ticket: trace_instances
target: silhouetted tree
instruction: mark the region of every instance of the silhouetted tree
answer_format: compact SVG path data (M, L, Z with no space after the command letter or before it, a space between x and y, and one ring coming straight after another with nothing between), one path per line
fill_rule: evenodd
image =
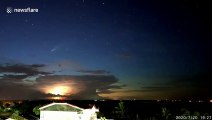
M37 106L33 108L33 113L34 111L35 115L40 115L40 110L38 109L42 106L40 105Z
M125 106L123 101L121 101L119 102L117 107L115 107L115 114L119 115L118 116L118 117L123 118L127 117L126 116L126 112L127 110Z
M180 110L183 112L182 116L197 116L197 118L200 118L200 113L196 111L192 113L188 110L184 108ZM188 118L188 120L193 120L195 118Z
M165 120L169 120L171 115L170 111L166 108L161 108L162 115L162 119Z

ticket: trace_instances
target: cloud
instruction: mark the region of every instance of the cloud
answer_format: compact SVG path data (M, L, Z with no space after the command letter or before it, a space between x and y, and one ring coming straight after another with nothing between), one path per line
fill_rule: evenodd
M83 75L73 76L75 75L64 76L58 75L60 76L50 76L40 77L37 81L37 83L34 88L38 89L36 90L42 90L40 91L48 93L49 90L53 88L51 87L63 86L67 86L70 88L69 93L70 94L69 98L72 99L99 99L103 97L99 96L97 92L95 91L98 89L106 90L111 89L113 88L113 84L118 82L118 80L115 76L109 75Z
M4 65L0 65L0 73L14 73L14 76L18 76L15 74L19 73L23 73L27 75L27 76L31 76L39 74L47 75L51 73L39 71L38 69L45 66L46 65L40 64L36 64L28 65L22 64L6 65L2 64Z
M151 80L153 82L148 84L144 81L139 82L140 87L136 88L127 88L121 89L114 91L104 92L107 94L101 94L101 96L106 97L110 97L116 99L148 99L146 100L153 99L211 99L211 95L210 91L212 91L212 89L210 86L212 83L211 78L212 80L212 74L208 74L211 72L207 72L203 71L205 72L187 75L160 76L153 76L155 77L150 79L156 79L154 80L155 81Z
M78 70L77 72L88 74L98 75L109 74L111 72L104 70Z
M211 88L212 80L211 82L212 76L209 71L207 72L201 73L194 75L190 75L178 77L168 83L166 83L173 87L176 91L178 91L179 96L186 98L190 98L203 99L210 99L212 96L210 92L211 90L212 92L212 86Z
M69 73L71 71L75 71L83 68L82 67L79 63L72 61L66 60L62 60L60 61L54 62L47 65L43 67L40 67L39 69L40 71L51 72L55 73L55 74L59 72L67 72Z
M1 81L0 88L0 96L1 94L0 99L3 100L20 100L25 99L23 100L30 99L39 99L45 96L44 94L39 91L37 91L33 89L32 90L32 86L28 86L24 84L23 83L21 79L16 78L12 77L14 78L4 78L0 80ZM37 97L37 98L35 97L36 95Z
M38 78L37 78L35 82L31 84L28 84L24 81L20 79L16 78L7 78L1 79L0 90L0 95L1 93L0 99L45 99L51 97L56 97L57 95L56 96L51 93L50 93L53 88L60 86L67 86L67 95L65 95L67 99L85 100L92 99L103 99L96 90L99 89L103 91L100 93L104 93L106 91L110 91L110 89L114 89L114 88L118 89L122 89L122 86L114 85L112 85L118 82L118 80L115 76L111 75L63 75L65 76L59 75L50 75L48 76L42 76Z
M164 92L171 88L172 87L166 86L150 86L146 87L141 87L141 90L139 91L144 92L157 92L155 91L159 92L157 91L163 91Z
M61 61L49 66L42 64L34 64L30 65L22 64L0 64L0 82L1 80L0 89L0 99L45 99L51 97L58 97L64 96L68 99L101 99L104 98L99 95L102 93L112 93L111 89L122 89L123 85L115 85L119 80L114 76L109 74L109 72L105 70L86 70L81 68L78 64L74 64L69 61ZM63 70L69 70L74 68L73 72L80 68L81 69L77 71L81 73L86 73L86 75L58 75L51 73L52 68L56 68L57 67ZM64 88L64 95L56 95L52 93L53 90L58 88L56 87L60 87Z
M119 82L118 78L117 78L109 72L105 70L89 70L81 69L77 71L86 74L69 75L60 75L52 74L47 71L42 71L42 69L48 67L48 66L40 64L36 64L28 65L20 64L10 65L6 64L2 64L0 67L0 82L1 80L0 89L0 99L45 99L51 97L65 97L68 99L84 100L91 99L105 99L109 98L116 99L128 99L132 98L141 99L159 99L172 98L170 99L178 98L203 98L207 99L211 97L210 92L212 90L210 86L212 84L211 80L212 76L209 72L203 72L204 74L189 75L183 76L157 76L155 81L148 85L141 82L138 84L142 87L134 89L133 88L129 89L126 85L117 85ZM64 87L65 91L64 90L65 95L56 95L52 93L52 90L60 86ZM54 64L64 69L67 67L67 69L73 65L69 62L58 62L62 64ZM70 65L69 67L65 65Z
M18 75L14 73L12 73L12 75L3 74L2 78L7 79L14 78L19 79L23 79L28 77L28 75Z

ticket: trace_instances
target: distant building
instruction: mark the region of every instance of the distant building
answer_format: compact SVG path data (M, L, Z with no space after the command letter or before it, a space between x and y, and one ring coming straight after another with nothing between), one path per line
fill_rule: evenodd
M100 111L97 109L93 106L93 107L89 109L85 109L78 107L77 106L66 103L52 103L50 104L49 104L40 108L40 120L97 120L97 116L96 112Z

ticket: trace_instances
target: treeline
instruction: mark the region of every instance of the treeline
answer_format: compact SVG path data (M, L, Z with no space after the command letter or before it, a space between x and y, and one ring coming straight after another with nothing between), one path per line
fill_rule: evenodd
M137 101L110 101L112 100L104 101L95 101L91 100L87 101L85 100L79 101L75 100L65 101L56 101L43 100L39 101L13 101L7 102L9 101L4 101L0 102L0 119L12 118L15 119L19 120L32 119L39 119L39 113L40 113L39 109L40 107L48 104L54 102L65 102L84 108L90 108L94 105L99 109L98 118L106 119L123 120L170 120L177 119L176 117L189 116L190 116L190 118L186 118L187 120L191 119L189 120L195 119L192 117L197 117L201 119L202 116L210 117L211 114L212 116L212 103L182 103L184 102L175 103L163 102L165 103L150 101L151 102ZM184 118L180 118L178 119L183 119Z

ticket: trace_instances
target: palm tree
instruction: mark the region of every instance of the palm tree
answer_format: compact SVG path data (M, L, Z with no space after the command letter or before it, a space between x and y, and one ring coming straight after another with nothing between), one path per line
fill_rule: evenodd
M33 108L33 113L34 111L35 115L38 115L36 116L40 115L40 110L38 109L42 106L40 105L37 106Z
M200 117L200 113L196 111L192 113L188 110L184 108L180 110L183 112L182 116L197 116L198 119ZM191 119L187 119L189 120L193 120L193 118L189 118Z
M165 120L169 120L169 119L171 115L171 114L167 108L161 108L162 114L162 119Z
M0 113L4 111L4 107L2 106L0 106Z
M126 117L125 112L126 114L126 109L124 104L125 103L121 101L119 102L117 107L115 107L115 113L118 114L119 117L122 118Z
M190 111L184 108L182 108L181 111L183 112L182 116L190 116L191 112L190 114Z
M11 109L10 108L6 108L2 105L0 105L0 120L2 118L6 118L10 116L12 113L11 114Z
M27 119L23 117L16 113L14 113L9 117L16 120L27 120Z

